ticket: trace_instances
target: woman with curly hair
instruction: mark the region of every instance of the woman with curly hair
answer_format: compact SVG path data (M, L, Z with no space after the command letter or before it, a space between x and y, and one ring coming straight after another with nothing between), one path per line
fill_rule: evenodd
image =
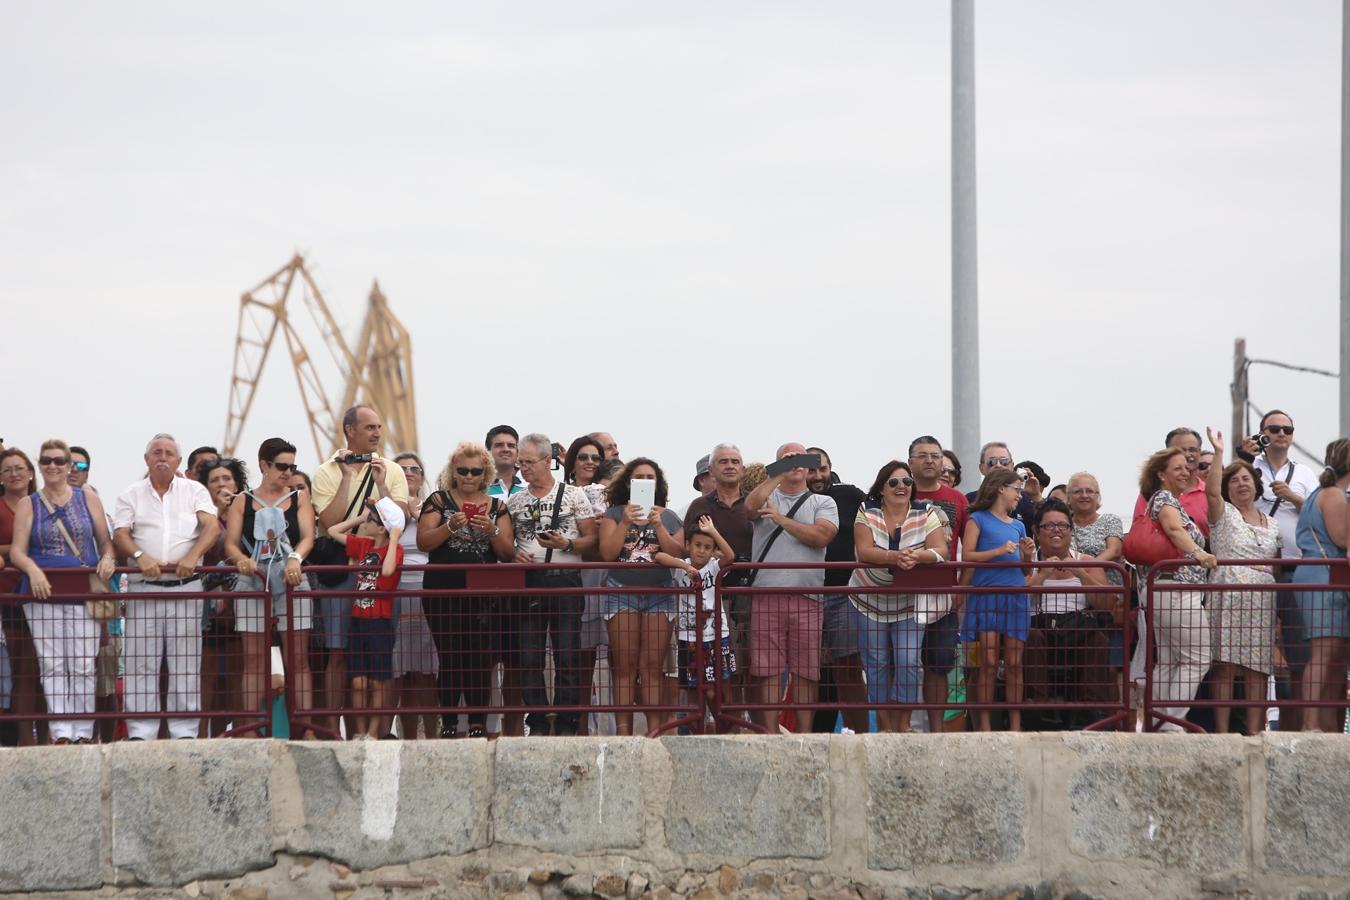
M649 707L660 704L664 657L670 645L675 608L674 593L623 593L621 588L672 586L672 571L653 562L654 555L661 551L680 558L684 554L683 527L680 518L666 508L668 485L660 467L651 459L640 457L628 462L608 489L609 506L600 522L599 551L603 561L652 563L649 569L611 569L606 585L619 590L605 598L615 705L633 705L641 678L640 706ZM655 480L654 503L649 509L631 501L634 480ZM632 734L632 712L616 714L616 734ZM665 714L646 709L649 730L664 724Z

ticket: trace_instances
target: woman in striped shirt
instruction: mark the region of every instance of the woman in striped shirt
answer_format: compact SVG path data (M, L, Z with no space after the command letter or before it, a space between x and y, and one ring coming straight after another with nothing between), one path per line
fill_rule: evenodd
M849 586L860 588L890 587L893 583L893 570L944 562L948 541L939 513L923 501L913 501L914 482L908 464L893 459L881 468L857 514L853 527L857 561L876 567L855 569ZM922 682L920 651L926 625L947 613L951 603L947 595L852 593L869 703L917 703ZM910 709L877 709L878 724L882 731L910 731Z

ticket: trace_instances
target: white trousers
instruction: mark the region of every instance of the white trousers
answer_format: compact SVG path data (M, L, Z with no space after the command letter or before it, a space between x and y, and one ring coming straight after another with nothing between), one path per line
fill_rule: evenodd
M161 660L167 660L169 677L166 712L199 713L203 599L199 596L191 598L144 599L127 601L123 644L125 675L125 708L128 713L160 712L159 692ZM159 719L129 718L127 722L128 737L153 741L159 734ZM171 738L196 738L198 733L200 718L169 718L169 730ZM162 592L167 594L202 591L200 579L184 585L169 587L132 583L131 591Z
M1155 648L1155 668L1153 678L1153 700L1184 701L1186 706L1158 707L1159 712L1183 720L1211 663L1210 632L1208 616L1201 602L1206 595L1199 591L1174 591L1165 589L1166 582L1160 582L1152 595ZM1159 730L1170 731L1184 730L1180 726L1165 722Z
M83 603L51 603L34 601L22 604L38 657L41 681L49 713L75 717L92 713L95 707L95 662L98 650L99 626L87 614ZM52 719L48 725L52 740L93 739L94 724L92 719Z

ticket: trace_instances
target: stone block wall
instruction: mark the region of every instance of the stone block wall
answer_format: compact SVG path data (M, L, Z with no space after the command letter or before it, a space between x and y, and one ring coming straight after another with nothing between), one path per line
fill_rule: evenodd
M0 893L180 888L192 896L331 896L349 890L371 896L627 895L920 897L1005 896L1187 897L1248 892L1261 896L1331 895L1350 890L1350 742L1342 736L1267 735L1261 738L1102 734L987 735L837 736L315 743L235 740L0 750Z

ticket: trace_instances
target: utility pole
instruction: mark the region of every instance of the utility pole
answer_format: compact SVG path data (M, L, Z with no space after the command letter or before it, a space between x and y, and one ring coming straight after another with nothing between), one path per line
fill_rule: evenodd
M1342 103L1340 234L1340 331L1339 434L1344 435L1350 434L1350 58L1346 55L1350 47L1350 0L1343 0L1342 17Z
M1228 445L1230 449L1230 460L1237 460L1236 452L1245 433L1244 425L1248 401L1248 379L1247 360L1245 348L1245 338L1236 338L1235 343L1233 380L1230 386L1232 405L1231 431L1228 436ZM1218 459L1217 464L1223 465L1223 461Z
M952 407L954 451L968 469L976 464L980 443L980 401L977 248L975 81L974 74L974 0L952 0L952 89L951 104L952 126Z

